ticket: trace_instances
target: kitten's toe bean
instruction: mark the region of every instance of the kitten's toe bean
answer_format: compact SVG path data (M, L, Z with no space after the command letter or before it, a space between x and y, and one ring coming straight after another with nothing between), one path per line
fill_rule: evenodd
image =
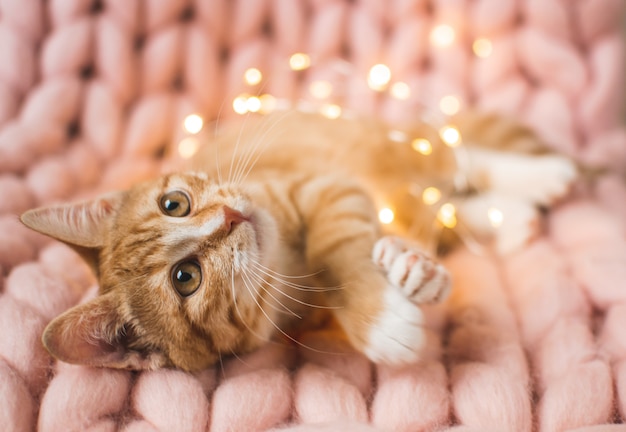
M384 299L384 308L376 320L371 326L369 333L369 342L364 351L365 355L374 362L400 365L418 361L426 343L426 335L422 326L424 319L422 311L399 291L393 287L389 287L385 292Z
M372 258L374 262L388 272L390 269L397 256L406 250L406 245L404 241L398 237L386 236L379 239L375 244L372 253Z
M426 255L413 250L410 250L398 255L392 264L388 274L388 280L402 291L407 298L416 303L428 303L441 301L447 296L450 290L450 278L446 269L441 265L436 263Z

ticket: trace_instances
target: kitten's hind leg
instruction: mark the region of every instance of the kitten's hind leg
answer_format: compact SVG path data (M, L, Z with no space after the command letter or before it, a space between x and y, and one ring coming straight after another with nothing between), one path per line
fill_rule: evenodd
M448 296L451 286L451 280L447 269L430 257L419 248L398 237L386 236L378 240L374 246L372 256L375 263L384 270L391 285L399 290L408 299L417 304L440 302Z

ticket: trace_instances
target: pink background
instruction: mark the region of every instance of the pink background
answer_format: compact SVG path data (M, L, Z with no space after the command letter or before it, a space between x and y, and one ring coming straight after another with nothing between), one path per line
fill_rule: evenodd
M41 330L51 318L95 292L94 280L76 256L65 247L27 231L16 216L28 208L126 185L159 172L162 163L155 155L171 152L185 135L181 121L192 112L209 119L232 116L231 103L236 95L269 93L289 100L311 99L309 84L321 78L335 84L329 101L340 104L345 112L375 114L392 121L436 116L439 98L454 94L463 104L511 114L534 128L551 147L588 166L623 170L626 162L626 135L622 124L624 71L623 0L206 0L4 0L0 2L0 334L0 418L6 431L46 431L261 430L284 427L295 431L331 430L456 431L626 431L626 281L626 188L620 175L608 174L554 211L548 219L546 233L514 257L476 256L462 249L446 260L455 277L455 293L447 303L428 312L431 343L422 364L400 370L374 366L353 351L332 330L302 336L305 344L340 355L324 355L280 343L195 375L174 371L138 373L91 369L54 363L40 345ZM392 71L391 83L406 82L412 92L406 101L367 88L367 71L376 63L386 63ZM457 36L451 46L434 48L429 38L432 27L444 23L454 27ZM306 51L314 62L309 70L296 73L287 67L290 54ZM471 44L479 36L493 41L493 54L484 60L472 54ZM259 67L265 78L259 86L248 86L241 78L249 67Z

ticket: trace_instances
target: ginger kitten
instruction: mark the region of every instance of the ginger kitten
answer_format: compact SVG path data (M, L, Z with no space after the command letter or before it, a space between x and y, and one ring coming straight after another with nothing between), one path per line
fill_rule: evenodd
M168 367L195 370L211 366L223 356L248 352L282 333L314 311L332 313L353 346L375 362L402 364L419 360L425 341L421 304L443 300L451 288L448 272L409 240L383 235L375 207L395 196L399 208L391 232L418 237L431 227L435 216L407 189L411 183L446 187L456 169L455 155L438 140L435 131L427 125L417 125L410 134L428 138L436 149L427 157L390 139L387 127L380 122L344 119L328 120L315 115L290 112L252 120L226 131L194 157L191 168L86 202L31 210L21 217L25 225L73 246L91 266L99 279L99 296L62 314L50 323L43 334L44 346L58 359L72 363L120 368L145 369ZM490 167L481 167L480 179L490 179Z

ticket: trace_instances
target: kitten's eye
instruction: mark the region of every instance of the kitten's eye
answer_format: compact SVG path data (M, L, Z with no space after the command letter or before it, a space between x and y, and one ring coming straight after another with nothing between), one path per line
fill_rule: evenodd
M173 268L172 277L171 277L173 286L181 296L186 297L194 293L200 286L202 279L202 274L201 269L198 263L194 261L186 261L178 264Z
M160 206L163 213L169 216L176 217L182 217L187 216L190 212L190 200L187 194L181 191L178 190L170 192L163 195L160 200Z

